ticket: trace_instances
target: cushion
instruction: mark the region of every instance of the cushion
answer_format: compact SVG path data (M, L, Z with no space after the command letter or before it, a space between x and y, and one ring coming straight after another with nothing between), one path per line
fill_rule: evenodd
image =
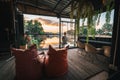
M85 48L85 44L79 41L77 41L77 46L82 49Z
M68 71L68 67L67 56L67 48L68 50L67 46L66 48L59 49L55 49L50 45L49 44L49 49L47 53L47 55L45 59L45 72L48 77L55 77L60 76L64 74Z
M12 48L12 53L15 57L16 68L15 66L16 70L16 76L17 80L40 80L42 73L42 68L43 64L37 61L36 57L38 56L37 52L37 48L36 45L32 45L29 49L25 50L21 49Z
M111 47L109 46L103 46L104 51L104 55L107 57L111 57L110 56Z
M20 45L19 48L22 49L27 49L27 45Z
M85 43L85 51L91 53L96 53L97 52L96 48L92 45L87 43Z

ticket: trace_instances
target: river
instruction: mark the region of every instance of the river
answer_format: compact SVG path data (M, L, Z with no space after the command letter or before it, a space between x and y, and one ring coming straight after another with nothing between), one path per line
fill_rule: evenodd
M40 47L43 48L48 48L50 44L51 45L54 47L59 47L59 37L53 37L51 38L47 38L41 42Z
M43 48L48 48L50 44L51 45L54 47L59 47L59 37L50 37L52 38L47 37L46 39L41 42L40 47ZM69 38L68 41L69 39L68 44L69 45L71 46L69 47L73 47L74 45L74 39Z

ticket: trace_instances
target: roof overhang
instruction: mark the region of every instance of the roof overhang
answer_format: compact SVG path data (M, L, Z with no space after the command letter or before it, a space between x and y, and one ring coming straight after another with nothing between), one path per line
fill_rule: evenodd
M40 15L51 16L62 17L69 18L70 16L71 8L71 4L74 2L81 1L79 0L16 0L16 7L21 11L26 14L35 14ZM104 12L106 10L106 6L104 6L103 1L108 1L106 0L87 0L91 2L94 7L94 10L98 10L103 9Z

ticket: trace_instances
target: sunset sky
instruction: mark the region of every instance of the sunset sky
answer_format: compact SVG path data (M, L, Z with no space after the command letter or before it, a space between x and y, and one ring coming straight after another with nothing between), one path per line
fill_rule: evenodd
M59 18L56 17L50 17L50 16L28 15L28 14L24 14L24 20L37 20L40 21L42 23L42 26L45 32L53 32L53 33L56 33L59 32L59 27L58 27L59 26ZM98 29L101 28L102 26L105 23L105 13L102 13L101 17L100 17L100 22L99 25L98 24L96 28ZM63 23L62 25L64 29L63 30L63 32L66 31L68 29L67 25L68 26L68 24ZM113 17L114 17L114 10L112 11L112 14L111 14L111 20L110 23L113 23ZM68 21L68 19L65 18L61 19L65 21L67 20ZM85 23L86 24L86 22ZM81 24L80 24L81 25ZM70 28L70 27L69 28Z
M42 26L45 32L54 32L55 33L59 31L59 26L58 28L59 24L59 19L55 17L41 16L36 15L32 15L24 14L24 19L27 20L37 20L41 22L42 24Z

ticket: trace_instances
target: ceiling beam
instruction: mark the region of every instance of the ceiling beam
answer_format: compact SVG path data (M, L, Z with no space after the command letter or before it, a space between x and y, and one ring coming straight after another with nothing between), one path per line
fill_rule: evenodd
M59 0L55 6L52 10L53 12L62 0Z
M60 12L58 13L61 14L62 12L63 11L75 0L71 0Z
M29 6L40 9L40 10L47 11L54 13L57 13L53 11L50 11L52 10L42 8L33 4L26 2L21 1L17 1L16 4L20 4L24 5Z

